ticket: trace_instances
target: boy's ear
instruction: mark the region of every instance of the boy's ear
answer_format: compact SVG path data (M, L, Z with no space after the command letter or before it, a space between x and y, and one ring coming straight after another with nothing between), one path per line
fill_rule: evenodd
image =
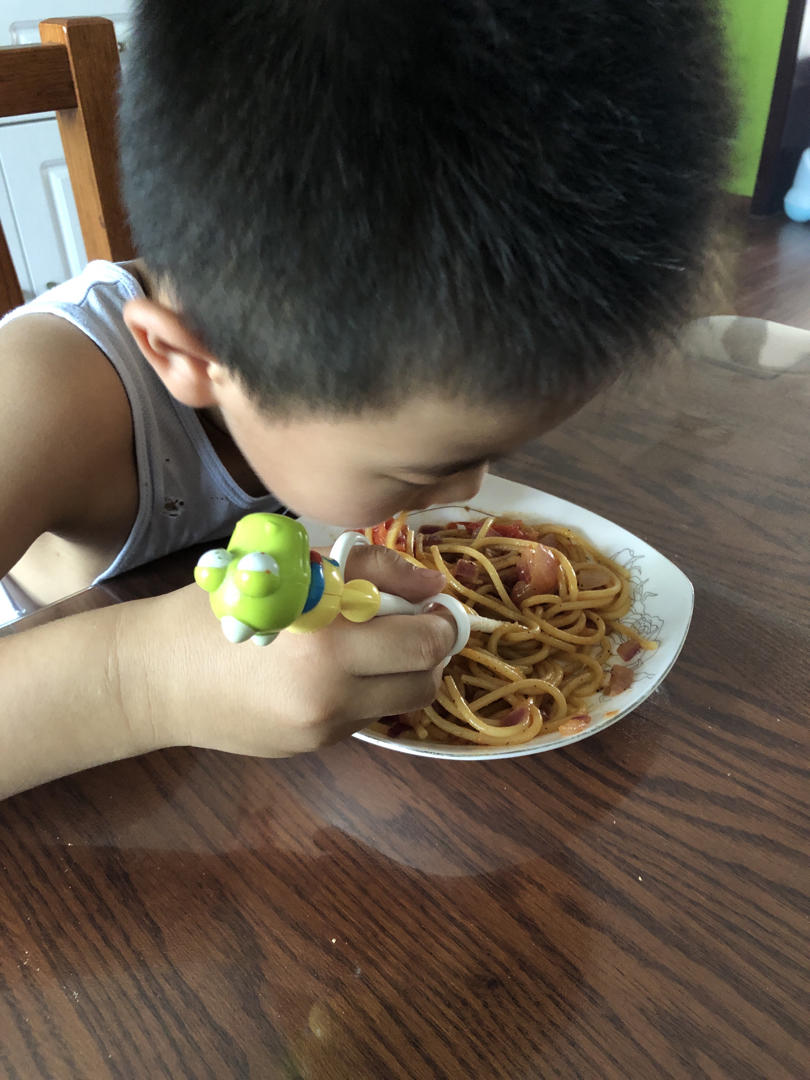
M127 302L124 308L124 320L143 354L174 398L193 409L207 408L218 403L218 387L223 375L223 368L192 332L188 330L178 313L154 300L138 298Z

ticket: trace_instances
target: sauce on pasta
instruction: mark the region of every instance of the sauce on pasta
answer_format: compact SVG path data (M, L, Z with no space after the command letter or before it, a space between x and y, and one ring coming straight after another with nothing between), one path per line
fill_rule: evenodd
M657 647L622 621L631 608L633 597L628 572L570 528L551 524L529 525L520 520L492 516L410 529L402 515L365 531L369 541L394 548L413 563L439 569L446 577L446 591L455 595L475 613L503 621L494 632L473 632L466 648L448 663L437 699L429 707L407 715L382 718L371 729L389 736L449 743L500 746L521 744L545 733L576 734L592 723L587 703L596 693L617 694L632 684L633 670L625 665L639 650Z

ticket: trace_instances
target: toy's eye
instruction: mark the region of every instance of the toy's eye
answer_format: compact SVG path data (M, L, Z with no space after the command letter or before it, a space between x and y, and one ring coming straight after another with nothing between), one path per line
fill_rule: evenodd
M264 552L253 552L242 557L237 565L237 571L255 571L267 573L279 574L279 565L274 557Z
M208 592L214 592L222 583L225 577L226 570L233 557L230 552L221 548L208 550L200 557L195 567L194 576L198 585Z
M221 548L207 550L198 560L197 566L201 568L220 568L227 567L231 561L233 557L231 553L225 549Z
M236 580L242 593L248 596L256 598L268 596L277 590L280 584L280 568L275 558L264 552L255 552L243 556L237 565L236 572Z

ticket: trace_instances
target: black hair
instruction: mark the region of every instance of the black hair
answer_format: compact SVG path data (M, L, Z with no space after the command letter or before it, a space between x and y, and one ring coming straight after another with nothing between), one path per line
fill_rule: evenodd
M733 118L728 104L719 19L710 0L222 0L208 0L192 10L175 0L141 0L125 69L120 108L123 186L137 248L152 271L169 282L188 325L261 404L275 410L353 411L395 405L407 392L445 390L478 402L574 393L612 378L684 318L701 271Z

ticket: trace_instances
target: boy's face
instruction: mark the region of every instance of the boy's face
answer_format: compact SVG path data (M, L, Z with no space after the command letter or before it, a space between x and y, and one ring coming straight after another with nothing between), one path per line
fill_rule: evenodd
M489 463L555 426L583 405L593 391L574 401L534 401L519 405L494 402L485 406L465 400L462 393L444 396L436 391L406 400L400 407L356 416L330 418L313 414L287 421L263 411L247 396L240 382L201 345L165 297L141 298L128 302L123 315L137 343L171 394L185 405L206 412L218 427L225 427L257 477L286 506L300 514L345 527L373 525L399 511L467 501L477 493Z
M348 528L372 525L402 510L415 510L436 503L466 502L477 493L489 462L555 426L579 406L543 403L519 408L497 404L487 408L457 399L434 397L413 398L396 410L337 419L314 416L283 421L269 417L253 403L233 380L226 378L219 383L218 404L221 415L237 445L263 484L295 512Z

